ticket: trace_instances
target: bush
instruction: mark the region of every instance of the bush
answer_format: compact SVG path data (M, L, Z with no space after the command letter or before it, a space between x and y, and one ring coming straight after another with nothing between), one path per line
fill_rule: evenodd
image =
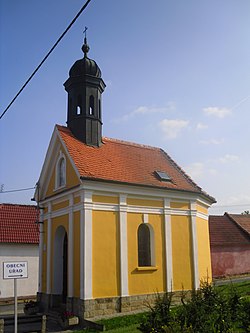
M244 328L244 332L250 332L250 301L242 301L233 286L227 288L227 292L214 287L207 282L203 282L199 290L191 292L190 296L183 292L181 299L182 305L174 309L171 307L172 297L172 293L168 293L161 297L158 294L154 307L150 307L150 311L138 328L142 333L228 333L233 332L237 326Z
M165 332L163 326L168 326L173 319L172 313L170 308L172 300L172 293L165 293L162 297L158 294L153 308L149 304L150 312L146 314L144 321L141 323L138 329L142 332L146 333L150 333L152 332L156 333L161 332Z
M250 332L250 298L246 299L247 298L243 298L241 301L241 305L239 317L241 325L241 326L244 330L244 332Z

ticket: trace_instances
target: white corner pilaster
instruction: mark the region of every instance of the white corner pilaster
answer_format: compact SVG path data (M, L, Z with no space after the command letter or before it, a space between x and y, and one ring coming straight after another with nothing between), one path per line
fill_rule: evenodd
M92 191L83 191L81 195L81 199L82 207L80 213L80 298L84 300L92 299Z
M43 256L44 238L44 225L43 227L44 220L44 216L43 209L40 209L40 217L38 222L40 222L39 225L39 275L38 290L41 294L42 290L42 280L43 262Z
M128 260L127 239L127 195L120 194L119 210L120 236L120 274L121 282L120 280L121 290L121 296L128 296Z
M69 200L69 220L68 239L68 297L73 297L74 295L74 267L73 262L74 264L74 232L73 213L73 206L74 202L73 200L73 196L71 193Z
M165 248L166 268L166 291L170 293L173 289L173 277L172 256L172 241L171 220L170 199L164 198L164 222L165 242Z
M47 283L46 288L46 292L47 294L51 294L51 248L52 238L51 240L52 234L52 228L51 209L51 203L49 203L48 206L48 211L47 230L47 261L46 265L47 273L46 279Z
M194 276L193 278L195 291L196 290L200 287L199 273L198 264L198 252L197 235L196 220L197 216L196 203L195 201L191 201L190 204L191 208L190 212L191 218L191 224L192 240L193 266L193 271Z

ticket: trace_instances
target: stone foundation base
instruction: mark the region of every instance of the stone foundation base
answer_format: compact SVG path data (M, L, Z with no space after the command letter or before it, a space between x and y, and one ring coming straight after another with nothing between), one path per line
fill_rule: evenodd
M64 305L66 310L71 312L83 319L87 319L96 317L111 316L120 313L128 314L135 311L146 311L150 308L148 307L153 305L158 295L162 295L164 293L160 293L156 294L148 294L131 296L121 297L99 298L88 300L82 300L78 298L67 298L66 303ZM44 311L47 311L51 308L56 307L62 304L62 297L59 295L49 295L42 293L38 293L38 299ZM179 303L180 297L180 293L176 292L173 295L173 303Z

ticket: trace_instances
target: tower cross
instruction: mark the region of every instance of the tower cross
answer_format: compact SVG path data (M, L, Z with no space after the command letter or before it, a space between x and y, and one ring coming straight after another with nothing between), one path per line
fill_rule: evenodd
M88 27L85 26L85 28L83 32L84 35L85 33L85 39L87 37L86 32L87 34Z

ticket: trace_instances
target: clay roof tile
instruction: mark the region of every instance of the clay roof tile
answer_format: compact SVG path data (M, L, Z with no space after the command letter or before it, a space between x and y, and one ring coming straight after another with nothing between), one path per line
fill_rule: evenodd
M39 228L36 222L38 218L37 210L36 206L27 205L9 204L5 203L0 205L0 243L24 243L39 244Z
M89 146L76 139L67 127L57 125L57 129L61 138L64 142L70 155L76 166L82 179L89 179L124 183L134 185L150 186L167 189L196 192L204 196L212 202L215 202L215 199L211 197L196 184L191 179L170 157L166 152L159 148L119 140L103 137L102 142L104 143L99 147L95 147ZM171 180L169 181L163 181L156 176L155 171L161 171L167 173Z

